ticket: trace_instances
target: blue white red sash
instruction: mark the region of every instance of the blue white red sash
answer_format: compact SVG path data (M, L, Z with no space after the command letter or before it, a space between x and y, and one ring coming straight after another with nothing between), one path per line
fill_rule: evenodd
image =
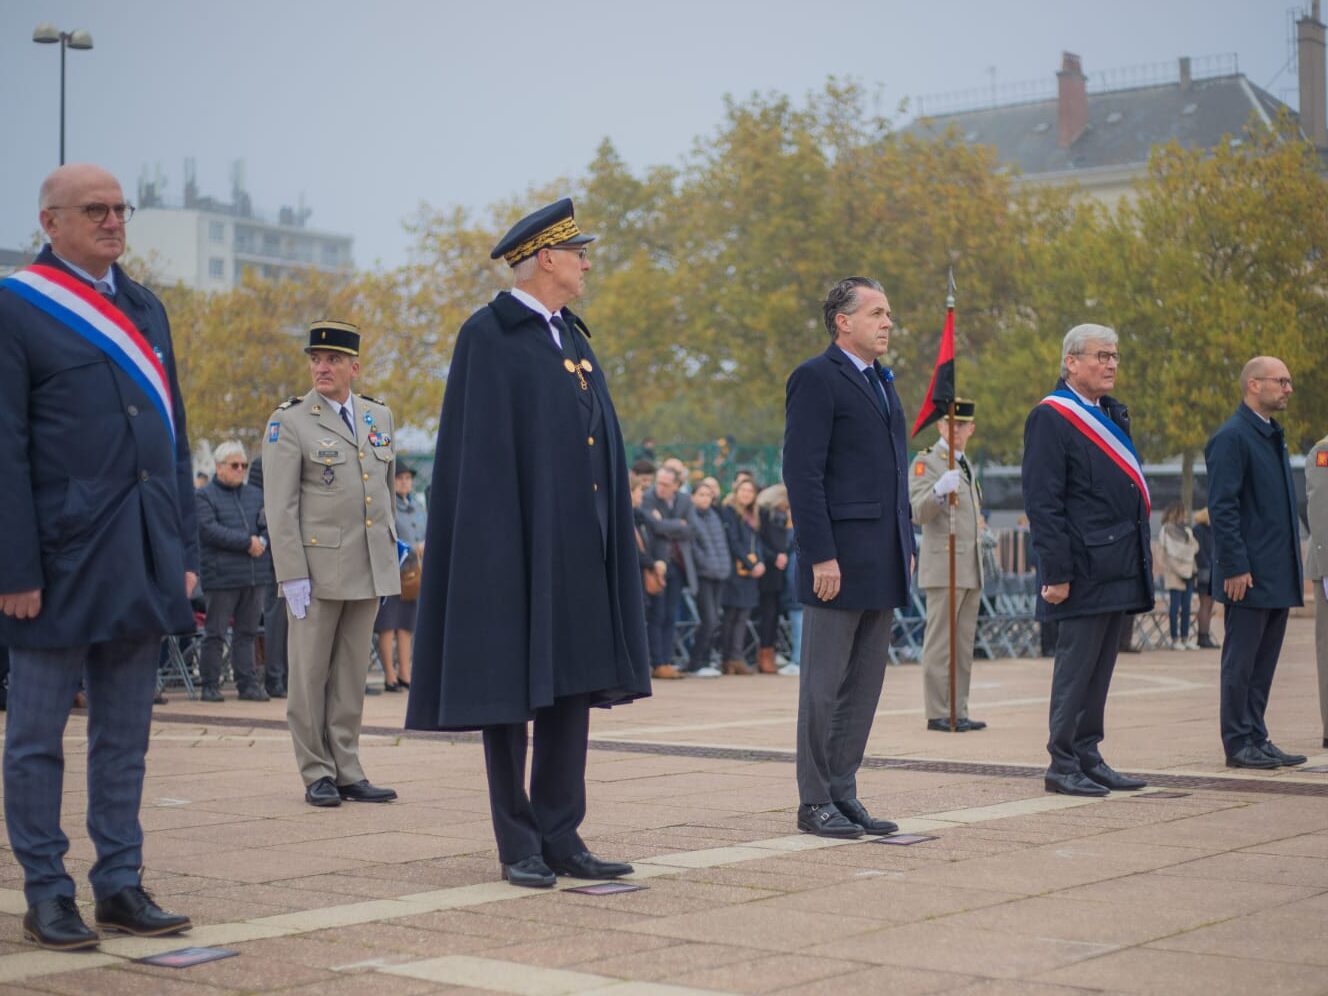
M34 264L5 278L0 285L23 298L99 349L148 395L167 427L174 445L175 439L173 404L169 381L159 357L131 320L107 298L76 278L55 267Z
M1137 486L1142 496L1147 513L1151 515L1151 500L1137 452L1131 440L1121 427L1115 424L1100 407L1087 405L1070 390L1052 392L1040 402L1058 413L1095 445Z

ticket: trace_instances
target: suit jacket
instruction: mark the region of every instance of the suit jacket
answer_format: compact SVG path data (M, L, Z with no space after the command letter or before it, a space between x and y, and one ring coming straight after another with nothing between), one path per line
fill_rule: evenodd
M1154 602L1149 521L1143 496L1136 485L1107 455L1049 406L1038 404L1026 418L1021 479L1024 503L1042 586L1070 582L1070 598L1054 606L1038 598L1037 618L1051 620L1122 611L1136 613L1150 610ZM1109 418L1129 435L1131 425L1127 408L1106 395L1099 402ZM1067 388L1062 379L1056 389Z
M1328 575L1328 436L1315 444L1306 457L1305 469L1307 517L1311 533L1305 570L1309 578L1319 580Z
M1295 493L1283 431L1276 419L1265 422L1243 403L1206 443L1205 458L1208 476L1208 509L1213 530L1215 559L1211 577L1212 595L1225 603L1224 580L1249 572L1255 583L1238 605L1257 609L1290 607L1303 605L1303 581Z
M653 561L662 560L676 567L671 548L676 542L683 560L684 582L686 589L695 590L697 586L693 542L695 526L692 520L693 512L690 496L680 491L674 494L671 509L659 498L653 487L643 494L641 504L642 518L649 537L648 551ZM661 518L654 517L657 510Z
M24 648L57 648L194 631L194 620L184 586L185 571L199 571L191 454L167 316L158 298L115 266L116 305L133 323L161 359L171 391L176 431L175 444L147 392L99 349L15 293L0 287L0 506L6 517L5 554L0 559L0 593L42 589L42 610L35 619L21 621L0 614L0 644ZM46 246L35 262L69 272Z
M921 527L922 535L918 561L918 585L924 588L949 588L949 504L937 503L932 489L940 475L948 469L948 456L945 448L939 445L922 451L915 457L909 477L909 490L914 522ZM955 541L956 587L966 589L981 589L983 580L979 539L980 489L976 480L961 478L957 492L958 503L955 509Z
M890 413L882 413L870 384L840 347L832 343L826 352L799 365L787 381L783 473L796 532L799 600L807 605L858 610L896 608L908 604L910 559L914 551L906 479L906 418L892 382L882 378ZM842 578L840 594L828 604L817 599L812 588L812 565L832 559L838 560Z
M394 463L393 416L384 404L363 395L354 395L355 431L354 435L328 402L314 390L279 406L270 417L263 440L263 497L276 581L310 578L313 597L337 600L365 599L400 593L393 491Z

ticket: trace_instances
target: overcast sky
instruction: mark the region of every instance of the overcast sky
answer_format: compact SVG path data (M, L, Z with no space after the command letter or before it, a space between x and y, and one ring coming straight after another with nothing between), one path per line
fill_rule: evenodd
M1053 80L1063 49L1079 53L1090 80L1099 71L1233 52L1248 79L1295 106L1295 77L1287 63L1290 0L816 0L675 0L657 5L628 0L372 0L0 0L0 248L22 247L36 228L36 191L58 157L59 47L32 43L32 29L41 21L92 32L95 49L67 53L67 159L100 162L117 174L132 200L143 168L164 173L168 198L181 197L184 159L194 157L201 193L229 200L231 162L243 159L247 187L260 214L305 198L311 227L352 234L359 266L402 263L409 243L401 224L421 203L479 209L559 176L580 174L606 135L633 168L680 161L697 137L713 133L723 114L723 96L778 91L800 98L833 74L879 88L888 109L905 97L991 87L1031 80Z

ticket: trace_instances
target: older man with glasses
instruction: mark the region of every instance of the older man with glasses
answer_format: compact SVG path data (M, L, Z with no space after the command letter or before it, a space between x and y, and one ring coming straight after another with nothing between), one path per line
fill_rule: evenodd
M261 490L246 483L248 463L243 445L234 440L221 443L215 450L216 472L214 479L195 493L202 562L202 582L207 611L200 661L201 697L206 702L223 702L219 687L223 646L227 629L231 629L231 659L239 700L266 701L270 698L256 669L254 650L263 592L274 581Z
M1221 731L1227 767L1263 769L1304 764L1307 757L1282 751L1269 738L1264 716L1291 606L1303 605L1303 578L1295 491L1283 427L1274 416L1286 410L1293 386L1288 369L1280 359L1259 355L1246 363L1240 375L1241 405L1206 444L1205 459L1208 475L1208 505L1214 540L1214 561L1211 574L1212 595L1225 604L1221 658Z
M1022 490L1041 581L1037 618L1059 623L1050 700L1047 791L1079 796L1106 796L1110 791L1140 789L1146 782L1112 770L1098 750L1104 735L1105 704L1123 630L1130 615L1152 609L1153 597L1149 526L1150 498L1132 439L1128 409L1112 396L1120 361L1116 331L1102 325L1082 324L1070 329L1063 339L1061 377L1053 391L1032 409L1025 423Z

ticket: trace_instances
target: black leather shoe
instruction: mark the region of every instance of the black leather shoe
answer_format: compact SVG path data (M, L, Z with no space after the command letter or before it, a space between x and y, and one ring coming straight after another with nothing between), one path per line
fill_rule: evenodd
M928 719L926 728L930 731L949 732L967 732L969 727L965 725L965 720L957 720L957 724L954 730L952 730L948 719Z
M514 863L501 865L502 878L515 886L534 888L550 888L556 884L556 877L554 873L539 855L532 855Z
M1147 785L1146 781L1119 773L1104 762L1094 767L1084 770L1084 774L1092 781L1110 790L1117 791L1128 791L1141 789Z
M23 919L23 932L25 937L40 947L52 950L69 951L97 947L100 937L84 924L73 897L58 896L38 901L30 906Z
M1225 766L1234 768L1271 769L1282 766L1281 762L1253 745L1246 745L1234 754L1227 757Z
M633 873L634 869L630 864L619 862L603 861L586 850L562 859L545 858L546 865L556 874L575 878L597 880L616 879Z
M833 804L845 818L868 834L885 836L898 832L898 825L891 821L873 817L857 798L843 801L835 801Z
M1200 649L1219 649L1220 645L1212 639L1211 635L1207 634L1199 634L1197 642ZM1324 746L1328 746L1327 741Z
M961 726L968 731L975 731L987 728L988 724L984 721L977 720L969 718L964 718L959 720Z
M1074 796L1095 797L1103 797L1109 795L1109 790L1104 786L1090 779L1081 772L1059 773L1047 772L1044 777L1044 784L1047 791Z
M399 679L398 683L402 689L410 690L411 684L409 680Z
M239 692L237 698L244 701L252 701L265 702L271 700L269 695L262 687L256 687L252 688L247 688Z
M854 839L863 836L863 829L843 815L834 803L804 804L799 806L797 817L798 829L803 832L825 837L847 839Z
M398 693L402 690L400 684L396 682L384 682L383 691L389 693Z
M362 779L358 782L346 785L339 785L335 787L341 799L350 801L380 803L390 802L398 797L395 790L388 788L377 787Z
M283 686L270 687L266 689L267 693L271 699L285 699L287 696L287 689Z
M1295 766L1305 763L1307 759L1306 755L1290 754L1283 751L1270 741L1266 741L1258 746L1262 752L1278 761L1281 766Z
M141 886L131 886L123 889L106 899L98 900L95 907L95 920L99 928L115 930L141 937L151 937L177 933L192 928L192 922L188 916L173 913L160 909L148 891Z
M200 695L201 701L208 702L221 702L225 701L217 687L213 686L203 685Z
M336 785L330 777L325 776L306 787L306 801L311 805L321 807L335 807L341 804L341 796Z

